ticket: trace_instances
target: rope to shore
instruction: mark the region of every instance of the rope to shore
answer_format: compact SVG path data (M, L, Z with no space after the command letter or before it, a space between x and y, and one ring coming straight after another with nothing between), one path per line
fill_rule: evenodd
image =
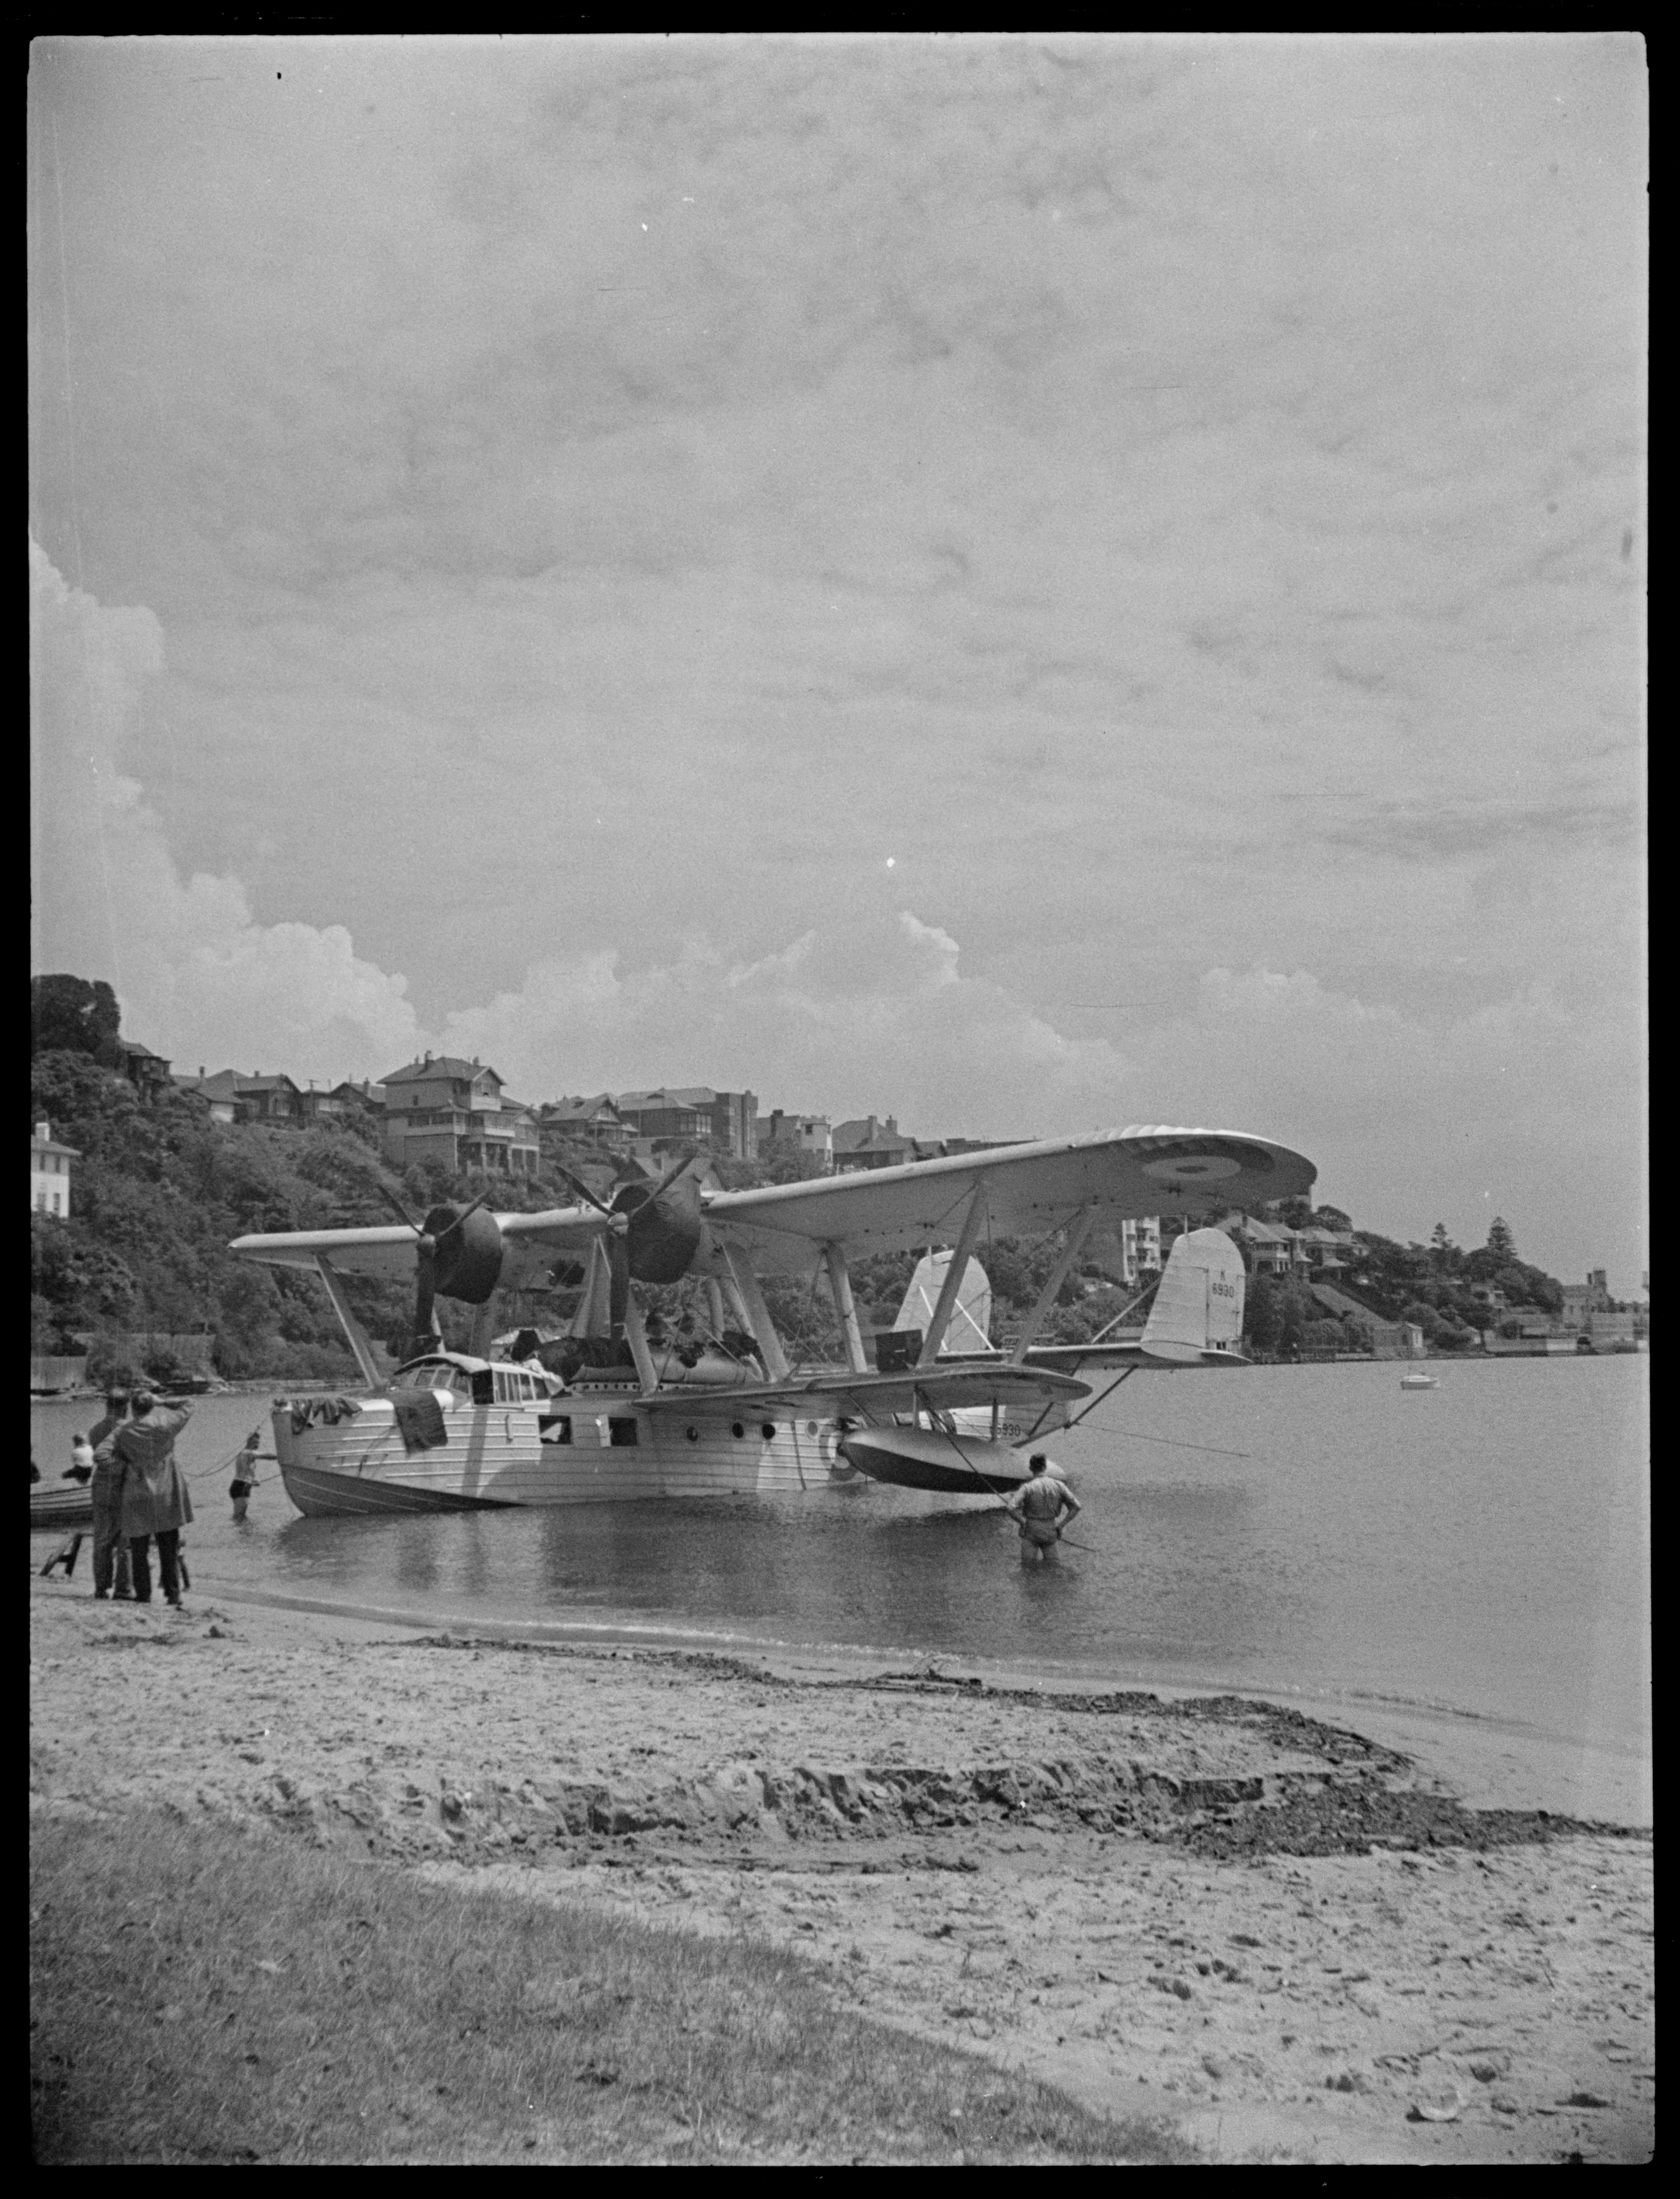
M1126 1440L1158 1444L1242 1460L1250 1460L1255 1455L1245 1451L1234 1450L1170 1438L1146 1435L1135 1431L1118 1428L1107 1424L1091 1421L1086 1424L1096 1430Z

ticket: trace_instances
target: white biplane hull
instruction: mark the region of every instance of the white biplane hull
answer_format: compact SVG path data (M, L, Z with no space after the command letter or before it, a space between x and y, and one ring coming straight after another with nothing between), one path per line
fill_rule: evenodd
M739 1406L726 1414L697 1409L685 1416L639 1409L633 1396L561 1396L537 1405L479 1406L459 1401L442 1414L446 1440L425 1448L408 1449L388 1401L369 1397L350 1418L299 1428L289 1407L275 1411L273 1425L282 1479L293 1503L307 1515L407 1514L809 1491L862 1484L857 1468L840 1455L835 1415L815 1398L798 1420L743 1418Z

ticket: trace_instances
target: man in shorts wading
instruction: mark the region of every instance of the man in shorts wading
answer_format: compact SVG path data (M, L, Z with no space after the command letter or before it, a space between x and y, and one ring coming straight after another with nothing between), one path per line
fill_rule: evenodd
M1029 1458L1030 1479L1007 1502L1004 1508L1019 1521L1022 1562L1025 1565L1041 1565L1059 1539L1063 1525L1078 1514L1082 1508L1065 1483L1047 1476L1047 1458L1042 1454L1034 1454Z

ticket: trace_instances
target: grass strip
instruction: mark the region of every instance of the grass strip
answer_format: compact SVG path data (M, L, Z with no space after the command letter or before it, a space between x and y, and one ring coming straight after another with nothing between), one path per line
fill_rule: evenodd
M1192 2157L1176 2138L1149 2120L1104 2120L1042 2084L833 2008L797 1958L751 1939L712 1940L621 1920L583 1904L435 1888L388 1865L347 1858L218 1822L160 1812L36 1822L32 1858L32 2077L35 2156L38 2162L1167 2162Z

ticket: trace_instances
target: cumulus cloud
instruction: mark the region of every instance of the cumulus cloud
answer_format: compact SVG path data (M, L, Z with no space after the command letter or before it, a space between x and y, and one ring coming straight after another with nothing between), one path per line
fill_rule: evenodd
M31 578L33 922L34 966L109 978L124 1004L125 1028L184 1065L282 1068L300 1078L376 1073L411 1052L418 1030L404 981L357 957L344 927L257 924L238 878L201 872L183 880L140 783L125 771L147 686L164 668L163 636L156 617L145 608L108 608L70 586L32 538Z
M1094 1127L1122 1113L1125 1065L1106 1041L1070 1040L999 986L961 974L958 941L909 911L811 930L751 963L731 959L697 933L673 960L625 970L617 949L534 962L518 987L446 1014L435 1032L421 1027L402 978L358 955L346 926L257 922L237 876L179 875L160 820L123 766L135 749L146 686L164 667L163 633L149 610L106 608L68 584L31 541L37 965L110 977L125 1006L126 1027L181 1063L282 1068L298 1077L383 1073L424 1046L491 1059L524 1094L679 1080L757 1086L768 1104L895 1111L933 1134L1012 1133L1022 1119Z
M783 949L750 964L731 960L705 937L691 938L675 962L625 971L614 952L534 966L521 989L446 1019L448 1047L489 1058L522 1091L588 1090L663 1082L701 1081L757 1090L764 1105L845 1114L890 1111L921 1134L1013 1135L1100 1127L1124 1115L1129 1075L1126 1062L1107 1041L1070 1040L999 986L961 974L958 942L907 910L869 923L807 931Z

